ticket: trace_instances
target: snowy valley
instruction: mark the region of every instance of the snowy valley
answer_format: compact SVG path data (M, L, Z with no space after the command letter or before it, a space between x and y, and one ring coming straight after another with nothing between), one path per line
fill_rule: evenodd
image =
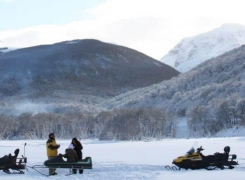
M88 0L0 0L0 176L0 180L244 180L245 173L245 1L239 0Z
M30 73L24 74L25 80L20 84L12 77L17 77L14 73L4 81L5 87L1 87L2 107L0 134L1 139L0 143L2 156L13 153L15 149L20 148L20 154L27 157L27 169L24 170L25 174L17 174L9 175L0 170L0 178L8 180L13 179L25 180L38 179L42 180L48 177L43 174L48 174L48 168L34 168L35 165L42 165L46 158L46 142L47 134L54 131L57 135L57 141L61 146L58 153L64 153L70 142L69 138L79 137L84 146L83 157L92 157L93 166L91 170L84 170L84 174L75 174L69 175L69 169L57 169L58 175L49 178L54 179L75 180L79 179L94 180L108 179L115 180L129 179L136 180L140 179L155 180L195 180L218 179L229 180L234 179L239 180L243 179L245 167L245 130L244 126L245 88L245 60L245 45L228 52L208 61L204 62L185 73L179 74L171 68L172 78L163 79L159 84L158 76L152 75L156 81L149 86L143 88L145 81L137 87L128 86L128 90L122 89L115 91L110 90L114 95L105 95L108 91L96 95L98 89L89 87L91 95L79 93L79 86L75 88L63 88L64 84L56 78L56 82L47 80L53 75L35 79L34 90L40 90L35 87L45 87L42 92L38 91L31 96L25 92L30 92L28 88L23 88L26 83L31 82ZM211 171L205 169L172 171L165 168L166 164L172 166L173 159L183 155L192 147L197 148L201 146L204 148L203 155L212 155L217 152L223 153L224 146L230 146L232 154L236 154L238 165L233 169L222 169L217 168ZM72 78L84 77L85 71L101 78L98 74L104 71L92 71L95 67L100 69L97 63L102 64L104 68L113 67L113 62L106 56L96 54L93 65L86 69L79 71L73 71L79 61L79 56L74 56L61 63L72 63L69 68L64 70ZM142 66L143 70L147 67L147 62L155 68L159 66L168 70L168 66L146 57L146 66ZM1 57L14 56L14 53L3 52ZM120 60L127 62L126 56L121 56L116 53ZM21 111L18 115L13 115L13 109ZM49 91L58 84L56 91ZM125 77L124 72L116 78ZM56 70L62 74L61 66ZM111 78L111 87L115 85ZM87 66L90 61L83 61ZM71 90L77 94L69 94ZM57 57L57 65L60 65ZM87 113L81 110L86 109Z
M108 141L86 140L81 141L84 147L83 154L84 157L88 156L92 157L93 163L93 170L84 170L83 174L66 175L69 174L69 169L57 169L58 175L50 177L50 179L75 180L79 179L94 180L108 179L113 180L137 180L141 179L156 180L181 180L185 179L192 180L205 180L207 179L214 180L218 179L229 180L235 179L240 180L244 179L245 161L245 155L244 151L245 147L245 137L231 137L227 138L215 138L193 139L171 139L133 142L131 141ZM198 170L188 170L172 171L164 169L166 165L172 165L173 159L185 154L193 146L196 148L201 146L204 148L203 155L211 155L217 152L223 152L224 146L230 146L231 150L230 154L236 154L239 165L238 165L233 169L225 169L223 170L217 169L210 171L204 169ZM48 178L31 168L35 165L42 165L45 160L47 159L46 154L45 140L23 140L21 141L0 141L1 151L2 156L13 152L16 148L20 148L20 156L24 153L23 146L26 142L25 154L28 159L27 165L27 169L24 174L16 175L18 174L10 175L0 171L0 179L10 180L14 179L23 180L39 179L42 180ZM61 144L59 151L59 153L64 153L71 140L62 140L58 139L57 142ZM48 169L42 168L37 170L44 174L48 174Z
M1 127L0 139L44 139L49 132L56 132L59 138L69 138L76 136L84 139L117 140L143 140L151 138L161 139L166 138L181 138L179 119L186 119L185 126L188 130L187 138L206 137L214 137L218 134L229 129L243 128L245 123L244 110L245 104L244 95L245 97L244 53L245 46L241 46L228 52L228 48L219 52L227 52L209 60L201 63L201 58L197 56L199 65L184 73L179 73L175 69L134 50L124 47L89 39L62 42L57 44L26 48L0 54L2 71L0 72L3 78L1 80L0 95L2 99L0 122L6 126ZM200 36L204 38L193 39L194 44L203 44L204 39L212 39L212 49L216 50L232 46L224 42L238 45L243 43L243 27L238 25L225 25L220 28ZM204 52L207 46L203 47L200 51ZM221 41L216 41L219 36Z

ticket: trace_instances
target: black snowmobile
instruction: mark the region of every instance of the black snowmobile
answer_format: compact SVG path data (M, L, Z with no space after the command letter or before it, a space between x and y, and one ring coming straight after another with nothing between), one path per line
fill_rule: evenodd
M193 169L191 170L198 169L204 169L211 170L217 168L219 168L223 170L225 167L226 165L229 169L233 169L234 167L234 165L238 165L238 162L233 160L237 157L235 154L231 155L229 155L230 151L230 147L228 146L224 147L224 153L218 153L218 152L213 155L210 155L206 156L201 153L204 149L203 150L202 145L199 149L198 147L195 153L195 149L193 148L187 152L188 153L184 156L181 156L175 159L174 159L172 163L181 169L182 168L187 170L188 169Z
M23 156L21 157L23 158L17 158L19 153L19 149L16 149L14 152L14 156L11 155L11 153L8 155L6 155L1 158L0 159L0 170L4 170L2 171L8 174L24 174L23 170L22 172L21 170L26 168L27 158ZM10 169L15 170L14 172L11 172ZM19 160L18 162L16 161Z
M46 167L51 168L62 168L75 169L79 170L80 175L81 174L83 173L83 169L92 169L92 159L91 157L87 157L84 159L80 161L73 162L69 162L65 161L64 160L61 155L59 155L51 159L45 161L44 164Z

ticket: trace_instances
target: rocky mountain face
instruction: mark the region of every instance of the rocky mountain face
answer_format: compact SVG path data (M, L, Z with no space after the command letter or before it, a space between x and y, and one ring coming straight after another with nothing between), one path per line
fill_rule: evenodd
M210 59L218 56L233 49L237 48L244 44L245 44L245 26L236 24L225 24L219 28L213 30L209 32L198 35L193 37L185 38L180 42L166 55L160 59L160 61L171 66L177 70L181 72L186 72L190 70L200 64Z
M0 81L1 85L0 90L0 97L5 107L17 102L30 101L39 103L47 103L72 104L73 107L77 102L77 106L84 104L94 104L108 98L137 88L144 87L161 82L161 81L170 79L180 73L171 67L134 50L125 47L102 42L95 40L88 39L86 40L77 40L58 43L51 45L44 45L20 49L3 53L0 53Z

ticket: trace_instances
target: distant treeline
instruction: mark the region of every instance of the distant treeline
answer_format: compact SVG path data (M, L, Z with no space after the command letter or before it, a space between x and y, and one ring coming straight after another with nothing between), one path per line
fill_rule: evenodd
M58 138L69 139L73 137L77 137L81 139L90 138L90 139L111 140L140 140L152 138L160 139L163 138L175 138L176 121L176 117L170 115L161 109L155 108L133 108L131 109L121 109L110 111L104 111L96 115L80 112L67 114L41 113L36 114L24 113L18 116L0 115L0 139L47 139L49 132L54 132ZM210 108L209 106L199 105L187 111L186 114L190 137L205 137L210 136L224 129L245 125L245 99L237 99L232 97L225 100L214 108Z
M212 108L208 106L201 105L194 107L187 112L188 122L188 126L190 130L190 135L194 135L199 137L203 137L215 134L219 131L230 128L240 126L245 126L245 99L239 99L235 97L231 97L226 99L221 102L214 108Z
M134 109L127 110L123 109L103 112L95 116L91 114L76 113L68 114L40 113L36 114L24 113L18 116L0 115L0 139L47 139L49 132L54 132L57 138L61 138L66 139L74 137L83 138L94 138L102 140L140 140L148 138L155 138L174 137L174 132L175 122L172 117L169 117L163 110L151 108L145 109L140 108Z

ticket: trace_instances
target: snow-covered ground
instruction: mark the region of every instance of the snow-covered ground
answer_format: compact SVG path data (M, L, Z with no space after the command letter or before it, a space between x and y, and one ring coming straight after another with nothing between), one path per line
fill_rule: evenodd
M177 139L188 138L194 138L198 137L198 132L196 135L193 133L189 133L192 131L188 128L187 121L189 121L185 118L179 118L176 127L175 132L175 136ZM234 127L227 129L222 130L215 134L208 138L215 137L245 137L245 127L243 126L236 126L238 127Z
M84 147L83 154L85 156L91 156L93 160L93 170L84 170L84 174L76 174L68 176L69 170L65 169L57 169L58 175L47 177L52 179L67 179L71 180L80 179L92 180L97 179L109 180L136 179L149 180L153 179L160 180L205 180L210 179L234 180L244 179L245 171L245 137L234 137L230 138L221 138L199 139L169 139L157 141L124 142L112 141L81 140ZM198 146L203 146L204 149L203 154L207 155L217 152L223 152L223 148L228 145L231 147L231 154L236 154L239 165L234 168L236 169L215 170L211 171L203 170L191 170L171 171L165 170L165 165L171 165L173 159L181 155L184 155L193 145ZM15 179L21 180L40 179L46 179L48 178L38 173L31 168L34 165L42 165L46 157L46 153L45 140L30 140L26 141L0 141L0 156L11 153L13 154L16 148L20 148L20 155L24 154L24 145L26 142L25 153L28 159L28 170L24 170L25 174L21 174L8 175L1 171L0 172L0 179L10 180ZM71 141L58 139L57 142L61 144L61 148L59 149L59 153L63 153ZM47 174L49 169L38 169L43 173Z

